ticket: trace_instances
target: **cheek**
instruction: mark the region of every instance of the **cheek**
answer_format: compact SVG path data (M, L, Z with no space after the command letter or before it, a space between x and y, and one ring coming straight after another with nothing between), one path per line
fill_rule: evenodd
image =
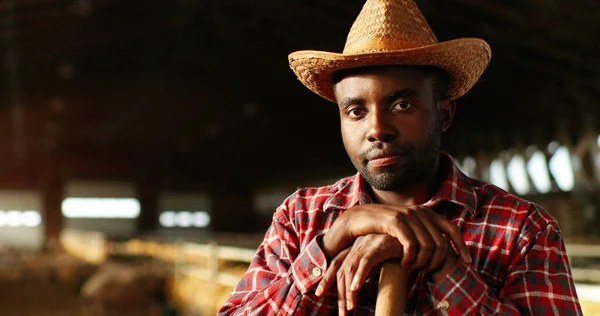
M403 138L417 140L424 140L428 138L431 133L437 129L436 125L437 121L424 113L420 115L414 117L410 119L405 120L398 125L401 126L401 133L403 136Z
M348 124L342 122L341 127L341 134L343 143L347 151L352 155L358 155L357 151L359 150L361 143L362 138L359 126L356 126L359 124Z
M436 140L439 136L439 121L435 119L428 119L423 121L423 123L419 126L419 130L418 134L414 135L415 139L419 143L421 147L425 148L425 147L429 148Z

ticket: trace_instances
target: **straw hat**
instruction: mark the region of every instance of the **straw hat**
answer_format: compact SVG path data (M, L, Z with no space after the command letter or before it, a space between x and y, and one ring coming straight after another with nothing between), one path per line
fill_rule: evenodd
M455 100L470 90L487 67L491 57L491 49L484 40L475 38L464 38L439 43L414 0L367 0L362 10L351 28L342 54L319 51L298 51L289 55L289 63L299 80L312 91L328 100L335 102L332 77L335 72L342 69L381 65L425 65L436 66L446 71L450 78L448 97Z

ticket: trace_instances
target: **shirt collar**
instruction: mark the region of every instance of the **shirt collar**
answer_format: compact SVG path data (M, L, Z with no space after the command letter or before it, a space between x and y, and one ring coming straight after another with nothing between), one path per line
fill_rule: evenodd
M472 184L471 179L462 172L449 154L440 152L440 167L445 171L446 175L438 191L424 206L434 206L439 204L443 201L447 201L463 207L474 216L477 214L477 196ZM353 176L343 179L337 183L337 190L325 202L323 206L323 211L334 209L345 210L357 205L374 203L371 193L371 188L363 177L358 173Z
M330 209L336 209L345 210L357 205L368 204L372 204L374 201L371 194L371 188L363 177L358 172L354 176L343 179L337 183L337 191L326 200L323 206L323 211L326 211Z
M463 173L458 167L453 158L448 153L440 152L440 168L445 171L446 177L443 181L437 193L426 203L423 205L428 206L437 205L443 201L447 201L463 207L473 216L477 215L478 205L478 200L477 195L470 178Z

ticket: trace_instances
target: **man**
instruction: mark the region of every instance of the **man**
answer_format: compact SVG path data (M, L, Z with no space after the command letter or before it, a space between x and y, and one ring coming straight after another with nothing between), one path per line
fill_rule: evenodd
M351 29L343 54L301 50L290 55L290 65L302 83L317 94L339 105L343 144L358 173L326 187L299 189L278 207L266 236L248 270L220 311L220 315L323 315L332 313L362 315L373 315L377 289L377 266L390 259L399 259L410 272L406 313L417 315L580 315L581 311L558 223L539 206L514 196L492 185L469 178L458 170L449 154L439 152L441 133L451 125L455 109L454 100L465 94L475 83L488 65L491 55L490 47L481 39L462 39L439 43L416 5L410 0L368 0Z

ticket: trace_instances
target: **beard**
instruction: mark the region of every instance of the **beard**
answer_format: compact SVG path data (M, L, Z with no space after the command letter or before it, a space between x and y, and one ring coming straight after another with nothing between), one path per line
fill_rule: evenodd
M411 144L396 144L379 142L374 144L371 148L359 154L359 159L355 160L351 159L355 167L371 187L377 190L384 191L398 191L411 186L428 178L434 167L439 154L441 131L441 125L438 118L426 136L425 142L418 148ZM367 167L368 161L366 157L373 151L380 151L384 149L396 153L402 153L400 156L401 163L393 165L377 168L374 173Z

